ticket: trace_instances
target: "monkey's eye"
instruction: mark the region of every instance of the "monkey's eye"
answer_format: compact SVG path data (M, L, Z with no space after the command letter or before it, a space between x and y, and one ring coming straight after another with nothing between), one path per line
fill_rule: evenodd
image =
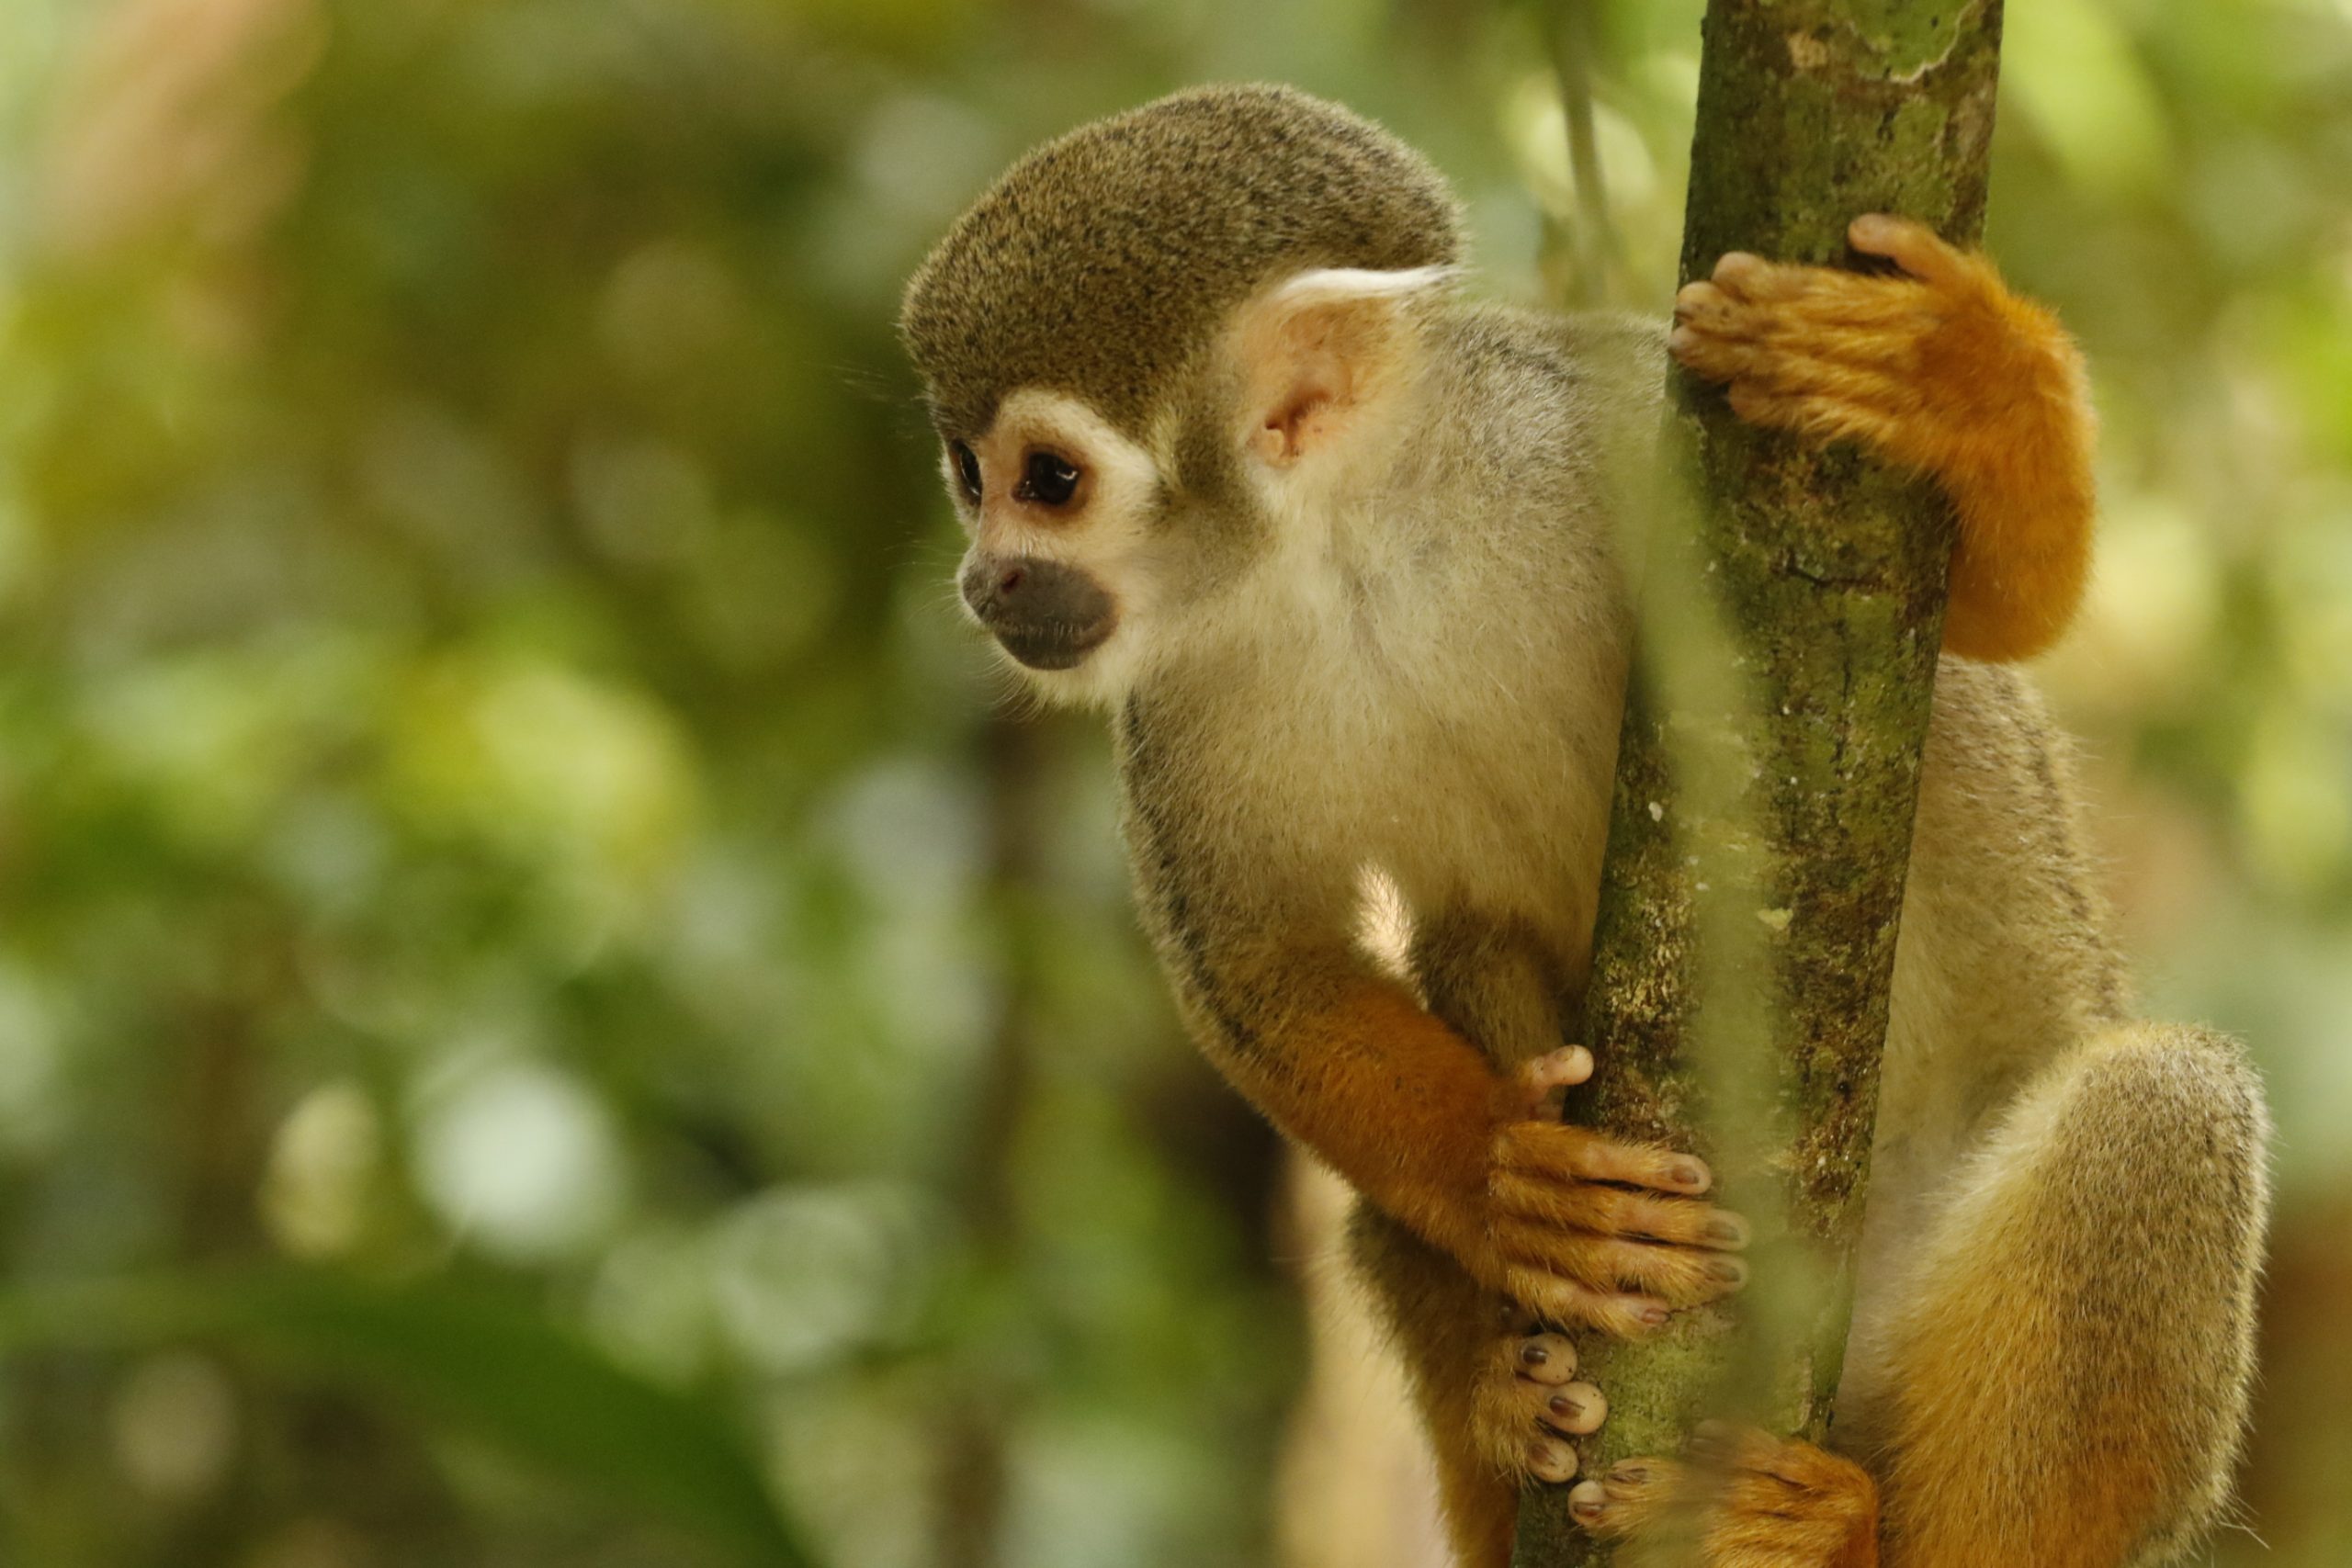
M967 445L960 441L950 442L951 456L958 477L967 499L977 503L982 496L982 474L976 455Z
M1077 468L1049 452L1033 451L1027 457L1023 479L1018 491L1019 497L1044 505L1057 507L1066 504L1074 493L1080 476Z

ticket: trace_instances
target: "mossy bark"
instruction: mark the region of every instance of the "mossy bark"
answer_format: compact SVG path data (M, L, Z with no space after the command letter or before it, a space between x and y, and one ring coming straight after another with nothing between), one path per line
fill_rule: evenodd
M1724 1201L1758 1223L1754 1284L1727 1309L1684 1314L1656 1341L1579 1343L1583 1370L1611 1401L1608 1424L1578 1446L1586 1476L1633 1455L1675 1451L1695 1418L1725 1414L1818 1439L1827 1436L1848 1323L1900 906L1939 637L1951 519L1939 492L1847 450L1815 451L1737 423L1719 392L1677 374L1668 445L1689 455L1692 505L1663 508L1644 562L1640 654L1623 729L1584 1038L1598 1058L1592 1084L1569 1098L1572 1117L1638 1141L1697 1149L1716 1162ZM1871 210L1915 216L1964 243L1982 229L2000 28L2000 0L1710 0L1681 271L1700 277L1729 249L1789 260L1852 264L1845 226ZM1526 1499L1515 1562L1521 1568L1560 1568L1606 1562L1554 1489Z

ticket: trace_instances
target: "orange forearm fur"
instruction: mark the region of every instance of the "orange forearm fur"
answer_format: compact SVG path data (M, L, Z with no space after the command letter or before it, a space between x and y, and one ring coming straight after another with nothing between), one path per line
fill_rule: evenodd
M1366 1197L1429 1240L1458 1255L1474 1244L1496 1115L1497 1077L1476 1048L1425 1010L1400 987L1383 978L1351 976L1313 1010L1289 1012L1251 1052L1228 1057L1222 1063L1235 1085L1283 1131L1315 1154Z
M1888 443L1891 453L1940 478L1954 500L1961 525L1952 561L1944 643L1964 657L2000 660L2028 657L2052 645L2072 619L2088 578L2095 497L2091 463L2094 423L2080 360L2065 333L2046 310L2007 291L1987 262L1966 257L1966 302L1919 340L1917 377L1933 392L1911 416L1896 423Z

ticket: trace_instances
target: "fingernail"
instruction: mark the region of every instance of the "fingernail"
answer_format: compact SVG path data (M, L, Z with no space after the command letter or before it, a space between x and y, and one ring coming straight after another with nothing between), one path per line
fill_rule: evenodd
M1521 1357L1523 1364L1529 1367L1540 1367L1548 1363L1551 1352L1540 1344L1530 1343L1521 1347Z
M1693 1160L1687 1160L1677 1163L1673 1168L1673 1176L1678 1184L1694 1189L1702 1189L1708 1183L1709 1174L1704 1165Z
M1633 1461L1625 1461L1615 1466L1609 1472L1608 1480L1632 1485L1638 1485L1647 1482L1651 1473L1645 1465Z
M1584 1403L1579 1399L1566 1395L1555 1395L1549 1402L1549 1407L1553 1414L1566 1417L1574 1417L1583 1415Z
M1706 1233L1711 1239L1735 1245L1744 1242L1747 1237L1746 1228L1741 1223L1728 1216L1717 1216L1709 1222Z
M1717 1279L1736 1285L1744 1283L1747 1276L1746 1266L1736 1259L1719 1258L1710 1261L1709 1271Z
M1669 1315L1668 1308L1658 1305L1652 1305L1643 1308L1639 1315L1642 1322L1652 1326L1663 1325L1668 1320Z
M1555 1483L1573 1478L1577 1469L1577 1456L1570 1445L1555 1440L1543 1439L1531 1444L1527 1451L1527 1464L1538 1478Z

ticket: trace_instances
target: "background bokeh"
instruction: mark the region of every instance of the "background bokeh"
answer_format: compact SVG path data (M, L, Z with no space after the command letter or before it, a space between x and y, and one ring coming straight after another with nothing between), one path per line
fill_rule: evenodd
M1101 738L1085 722L1020 719L944 586L957 546L891 326L898 286L942 226L1005 161L1070 123L1204 78L1285 78L1385 118L1461 182L1489 293L1662 307L1671 287L1695 70L1696 0L1609 0L1595 12L1597 118L1616 248L1570 243L1573 191L1541 9L1448 0L6 0L0 35L0 1562L61 1568L828 1562L846 1568L1188 1568L1271 1562L1421 1568L1384 1389L1343 1332L1311 1337L1296 1286L1327 1251L1328 1204L1183 1046L1127 911ZM2102 575L2083 628L2042 673L2086 747L2110 873L2154 1009L2241 1032L2267 1073L2280 1123L2267 1376L2243 1518L2220 1562L2328 1568L2352 1560L2352 5L2343 0L2016 0L2011 8L1990 243L2017 283L2057 305L2089 347L2106 430Z

